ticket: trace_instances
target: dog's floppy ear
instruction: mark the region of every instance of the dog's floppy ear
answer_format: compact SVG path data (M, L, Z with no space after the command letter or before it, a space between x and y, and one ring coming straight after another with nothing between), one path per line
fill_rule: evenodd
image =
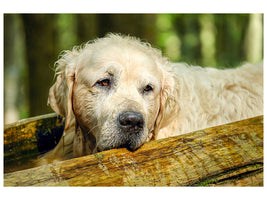
M157 138L157 137L159 130L165 127L173 120L173 116L175 116L174 112L178 112L178 106L177 101L175 97L177 96L177 87L179 87L175 85L175 83L174 79L169 72L164 71L163 74L163 79L161 91L160 96L160 106L157 118L156 119L154 130L154 133L152 137L152 140Z
M75 78L75 65L74 60L77 55L77 52L73 51L65 51L63 55L61 57L56 63L56 73L57 77L56 81L49 91L49 95L48 102L54 111L65 118L65 130L67 129L71 119L72 113L72 94L73 86Z

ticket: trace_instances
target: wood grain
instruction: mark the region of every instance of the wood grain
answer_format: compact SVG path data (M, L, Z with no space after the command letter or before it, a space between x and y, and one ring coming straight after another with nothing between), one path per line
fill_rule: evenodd
M259 116L254 118L206 129L175 137L158 140L147 143L135 152L130 152L125 149L115 149L98 153L96 154L68 160L31 169L4 174L4 185L7 186L236 186L263 186L263 116Z
M50 150L57 144L63 132L64 127L64 122L62 118L55 113L50 113L52 114L48 114L30 118L23 120L7 125L5 125L4 130L4 172L10 172L27 168L31 166L29 161L37 156Z

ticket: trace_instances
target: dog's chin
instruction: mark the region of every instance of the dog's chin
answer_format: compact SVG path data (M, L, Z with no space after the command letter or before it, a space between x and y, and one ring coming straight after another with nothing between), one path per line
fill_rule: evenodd
M102 148L97 148L97 152L108 151L106 150L117 149L126 148L127 150L133 152L139 149L143 144L142 144L138 146L131 146L127 144L122 145L118 146L113 147L115 146Z
M143 143L136 145L138 144L132 144L128 142L126 142L126 143L122 145L117 147L118 148L125 148L130 151L133 152L140 148L143 144Z
M105 146L101 145L103 146L97 146L97 152L105 151L113 149L116 149L125 148L130 151L133 152L140 148L144 143L139 142L139 143L134 142L130 141L126 141L121 143L116 144L112 144Z

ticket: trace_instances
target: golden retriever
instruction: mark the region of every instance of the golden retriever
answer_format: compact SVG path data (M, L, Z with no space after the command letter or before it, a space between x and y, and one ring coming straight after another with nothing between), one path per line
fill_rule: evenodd
M263 64L248 64L236 69L219 70L212 68L191 67L181 63L171 63L167 58L163 57L160 51L134 37L112 34L108 34L106 37L92 41L71 51L65 51L56 63L56 70L57 78L49 93L49 103L54 111L65 118L65 131L58 145L51 151L44 155L42 163L82 156L110 149L124 147L132 151L137 149L148 141L182 134L201 129L263 114Z

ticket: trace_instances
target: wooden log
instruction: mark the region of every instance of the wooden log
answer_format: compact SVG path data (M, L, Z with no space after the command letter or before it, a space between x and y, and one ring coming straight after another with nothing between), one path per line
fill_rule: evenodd
M4 130L4 172L10 172L23 169L30 167L30 165L25 164L35 157L52 149L58 142L63 132L64 126L64 122L62 118L55 113L50 113L52 114L48 114L30 118L16 122L11 124L5 125Z
M4 186L230 186L263 186L263 116L259 116L254 118L206 129L183 135L154 141L147 143L135 152L130 152L125 149L115 149L91 155L25 170L4 174Z

